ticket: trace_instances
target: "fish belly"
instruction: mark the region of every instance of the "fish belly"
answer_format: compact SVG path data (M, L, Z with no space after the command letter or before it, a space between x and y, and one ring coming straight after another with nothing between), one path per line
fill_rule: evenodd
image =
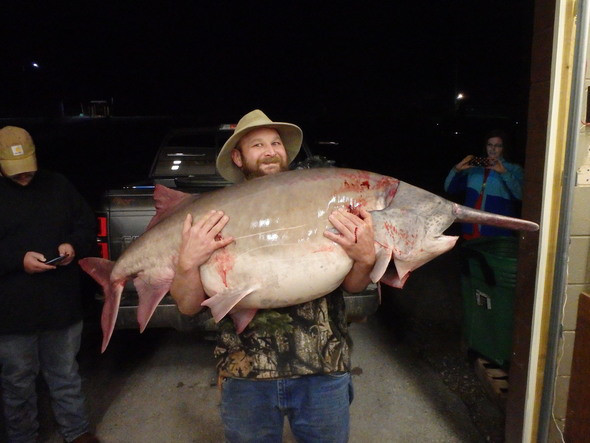
M237 308L255 308L259 309L284 307L305 302L322 296L336 289L340 285L352 266L352 262L340 247L335 247L333 243L327 241L318 247L296 245L272 247L273 251L253 250L233 255L227 261L227 254L219 254L213 257L211 261L201 267L201 277L206 293L210 296L238 290L253 290L238 303ZM226 267L220 266L220 262L232 264Z

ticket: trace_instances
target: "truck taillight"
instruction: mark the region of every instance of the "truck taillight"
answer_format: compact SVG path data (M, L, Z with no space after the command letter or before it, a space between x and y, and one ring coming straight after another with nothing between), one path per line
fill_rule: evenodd
M98 234L96 234L100 237L106 237L107 235L107 222L106 217L102 216L98 216L97 218L98 228Z
M105 242L101 242L99 239L98 244L100 257L105 259L109 259L108 246L109 245Z
M105 216L97 216L97 226L98 230L97 235L97 241L99 252L100 257L105 259L109 259L108 240L108 235L107 220Z

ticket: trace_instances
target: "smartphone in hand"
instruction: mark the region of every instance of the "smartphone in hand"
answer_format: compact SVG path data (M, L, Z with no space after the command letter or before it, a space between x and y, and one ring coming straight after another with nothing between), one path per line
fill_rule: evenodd
M68 257L67 255L62 255L64 256L58 256L44 262L45 264L50 265L55 265L59 263Z
M472 166L486 167L491 165L490 159L486 157L475 157L470 160L468 164Z

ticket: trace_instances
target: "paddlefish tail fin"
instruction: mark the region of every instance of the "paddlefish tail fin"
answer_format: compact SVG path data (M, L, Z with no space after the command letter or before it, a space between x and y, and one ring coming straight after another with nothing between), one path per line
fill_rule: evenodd
M102 354L106 350L115 326L122 293L125 283L124 281L113 283L109 279L114 266L114 262L105 259L93 257L89 257L80 260L79 263L82 269L88 274L102 287L104 295L104 303L101 318L101 326L103 333L103 339L101 349Z

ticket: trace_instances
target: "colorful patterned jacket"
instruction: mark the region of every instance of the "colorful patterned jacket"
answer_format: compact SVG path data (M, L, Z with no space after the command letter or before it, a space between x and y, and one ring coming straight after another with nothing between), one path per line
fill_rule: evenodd
M484 187L483 183L485 167L475 167L459 172L453 167L445 180L444 189L450 194L457 194L465 192L465 206L474 207L479 195L483 190L481 209L493 213L510 216L519 216L519 202L522 198L523 169L518 165L506 161L501 159L506 171L503 175L491 169ZM479 226L481 236L514 236L513 231L491 226ZM473 234L473 224L463 223L462 228L463 234Z

